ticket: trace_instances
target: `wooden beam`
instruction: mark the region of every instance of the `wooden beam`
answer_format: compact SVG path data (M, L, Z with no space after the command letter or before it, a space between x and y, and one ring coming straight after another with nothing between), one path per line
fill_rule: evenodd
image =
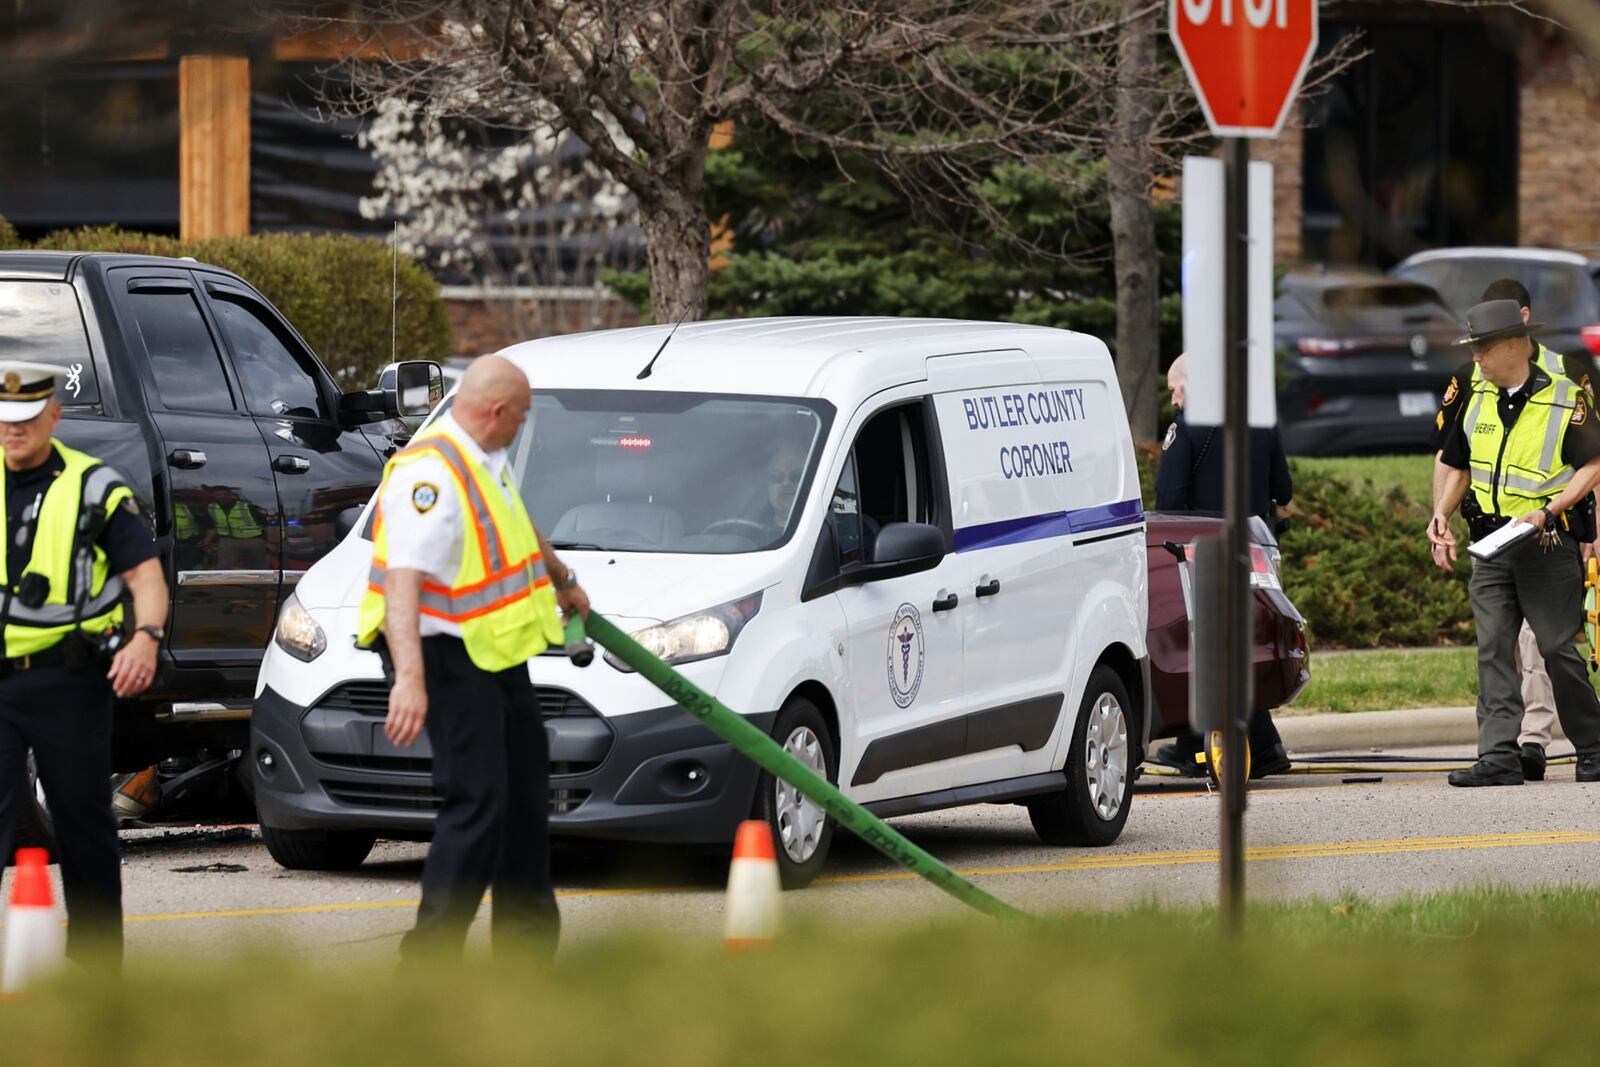
M244 235L249 233L250 201L250 60L241 57L192 55L180 58L180 237L185 240Z

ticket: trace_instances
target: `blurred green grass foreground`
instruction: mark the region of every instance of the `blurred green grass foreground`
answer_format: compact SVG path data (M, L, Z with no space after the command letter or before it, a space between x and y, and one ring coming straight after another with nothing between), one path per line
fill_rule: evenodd
M1242 940L1224 942L1212 911L1149 907L1010 925L977 920L843 936L800 928L769 949L726 955L717 947L642 938L574 944L555 965L480 957L415 973L302 966L246 951L229 961L132 961L121 984L79 974L0 1006L0 1061L8 1065L315 1065L648 1064L654 1067L805 1064L1314 1063L1318 1064L1590 1062L1595 1044L1585 1024L1596 990L1589 947L1600 941L1600 890L1561 889L1525 894L1488 890L1374 904L1355 899L1254 907Z

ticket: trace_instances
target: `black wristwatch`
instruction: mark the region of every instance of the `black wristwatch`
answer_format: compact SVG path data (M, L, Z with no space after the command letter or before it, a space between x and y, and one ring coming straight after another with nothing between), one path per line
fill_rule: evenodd
M152 625L145 625L136 628L135 633L143 632L151 636L155 641L159 647L165 639L166 633L163 627Z
M1540 510L1545 515L1545 529L1551 530L1556 528L1556 515L1552 512L1548 506L1542 506Z

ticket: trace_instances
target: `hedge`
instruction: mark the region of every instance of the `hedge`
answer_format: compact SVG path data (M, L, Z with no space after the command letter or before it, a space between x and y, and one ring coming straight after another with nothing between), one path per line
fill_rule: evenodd
M1452 576L1434 567L1425 533L1432 508L1398 488L1382 489L1365 480L1352 480L1319 473L1313 476L1291 459L1295 496L1287 512L1292 524L1281 540L1284 591L1306 619L1315 645L1324 648L1362 648L1473 643L1475 634L1467 586L1471 559L1463 551ZM1139 455L1145 503L1153 508L1153 477L1159 453L1141 450ZM1457 529L1458 539L1465 546L1464 529Z
M44 250L117 252L177 257L185 256L229 270L251 283L283 313L347 389L373 386L380 368L391 360L391 309L398 294L393 350L396 358L445 360L452 351L450 327L436 280L414 260L401 256L391 289L391 248L381 241L346 236L273 234L189 241L108 227L52 232L31 247ZM16 248L15 231L0 222L0 243Z

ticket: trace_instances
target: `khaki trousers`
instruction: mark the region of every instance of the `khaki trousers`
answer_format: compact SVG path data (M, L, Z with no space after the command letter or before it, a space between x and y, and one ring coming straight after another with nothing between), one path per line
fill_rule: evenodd
M1556 716L1553 688L1531 626L1525 620L1518 639L1517 656L1521 679L1521 687L1525 709L1518 745L1533 743L1548 748L1552 740L1552 732Z

